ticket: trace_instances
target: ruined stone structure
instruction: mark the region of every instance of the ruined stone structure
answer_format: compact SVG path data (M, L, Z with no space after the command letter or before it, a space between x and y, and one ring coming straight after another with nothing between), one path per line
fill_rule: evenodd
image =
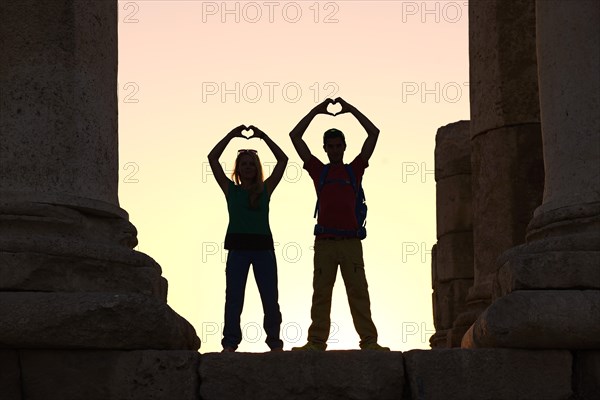
M495 1L473 2L469 8L469 40L471 131L471 155L473 206L474 283L467 299L470 309L460 318L470 325L481 312L492 303L492 287L496 269L496 260L504 251L525 242L525 230L534 210L541 202L543 187L543 167L538 96L535 23L535 1L521 0L507 2Z
M432 275L434 322L436 333L430 338L432 348L445 347L460 347L462 337L473 321L462 322L458 317L467 312L466 299L468 291L473 285L474 270L473 261L473 218L472 197L470 121L461 121L438 129L436 137L435 160L437 241L432 250Z
M134 250L137 232L118 202L117 93L117 3L110 1L89 2L79 0L11 2L1 3L0 126L0 343L0 353L2 373L34 366L44 373L51 366L43 364L51 348L60 359L68 349L111 350L96 353L95 362L114 366L116 359L132 357L128 350L141 349L196 351L200 344L193 327L166 305L167 286L159 265L150 257ZM69 355L74 368L89 364L90 355L74 352ZM20 391L21 384L2 381L1 398L9 400L22 397L5 397L5 392ZM24 353L21 349L43 349Z
M133 251L137 234L117 198L116 1L60 0L54 1L5 0L0 3L0 396L1 400L89 400L368 399L541 399L594 399L600 391L600 126L598 111L600 103L600 9L596 0L470 0L471 119L439 128L436 151L438 242L434 252L433 277L436 329L432 347L456 347L462 335L462 348L383 353L351 351L263 354L198 354L199 342L192 327L166 305L166 284L159 267L148 255Z
M600 349L600 180L598 171L600 164L600 117L597 111L600 104L600 66L598 49L600 45L600 7L593 1L564 2L553 0L536 1L536 33L539 95L545 175L543 197L527 227L526 244L509 249L496 260L490 260L494 270L495 301L478 319L462 341L464 347L500 347L570 349ZM529 147L517 147L518 152L525 153Z

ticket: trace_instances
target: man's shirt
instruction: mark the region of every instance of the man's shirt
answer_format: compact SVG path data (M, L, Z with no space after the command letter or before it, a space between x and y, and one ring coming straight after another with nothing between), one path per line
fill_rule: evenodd
M346 230L358 230L358 224L355 211L356 194L351 184L347 183L337 182L339 180L349 181L350 178L343 163L331 165L325 181L332 180L337 181L331 183L327 183L323 185L319 198L319 210L317 223L327 228ZM313 155L309 161L304 164L304 169L306 169L313 180L318 196L319 181L324 164ZM359 154L350 164L357 181L355 184L358 190L360 180L369 164ZM336 236L332 234L318 234L317 238Z

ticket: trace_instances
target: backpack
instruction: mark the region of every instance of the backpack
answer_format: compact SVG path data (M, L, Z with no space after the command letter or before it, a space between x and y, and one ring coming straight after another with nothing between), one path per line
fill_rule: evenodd
M317 200L314 214L314 218L316 218L319 210L319 199L322 188L326 184L336 182L346 184L351 184L356 195L355 200L355 213L358 224L358 229L357 231L328 228L318 224L315 225L314 233L315 235L325 233L335 234L341 236L346 236L357 237L362 240L362 239L366 238L366 223L367 207L366 200L362 184L362 178L358 185L358 189L356 185L356 178L354 172L349 164L343 164L349 177L349 180L336 179L330 180L326 180L331 164L326 164L322 170L319 180L317 191Z

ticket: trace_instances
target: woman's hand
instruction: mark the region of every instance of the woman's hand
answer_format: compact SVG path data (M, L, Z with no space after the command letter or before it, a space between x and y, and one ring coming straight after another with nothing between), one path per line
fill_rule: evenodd
M248 138L242 134L243 131L248 129L249 128L244 125L239 125L231 130L227 135L228 138L231 139L237 137L244 138Z
M246 138L249 139L256 138L263 139L266 137L266 133L260 129L253 125L249 125L247 129L250 130L254 131L253 132L252 136Z

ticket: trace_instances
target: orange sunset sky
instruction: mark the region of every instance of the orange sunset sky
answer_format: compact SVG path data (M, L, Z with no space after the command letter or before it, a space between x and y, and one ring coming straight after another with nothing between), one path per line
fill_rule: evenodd
M399 351L429 347L429 338L434 332L431 304L431 248L436 241L435 210L434 150L436 129L446 124L469 118L468 73L468 1L189 1L119 1L119 201L138 230L139 250L151 256L163 267L163 275L169 282L169 305L194 325L202 343L201 352L220 351L225 295L225 251L222 247L228 220L225 198L211 174L206 155L231 128L240 124L256 125L270 135L290 157L286 174L271 199L270 223L276 246L284 349L304 344L311 319L313 216L316 197L312 183L289 139L289 132L308 111L324 98L340 96L363 112L382 132L363 181L368 205L368 236L363 242L365 265L371 298L373 318L379 332L379 343ZM338 117L319 115L304 136L314 155L326 161L321 145L322 131L335 126L345 132L348 144L345 161L352 161L367 135L350 113ZM262 324L263 313L252 273L248 281L242 324L243 339L238 351L267 352ZM352 323L343 283L338 273L332 308L332 332L328 349L357 349L359 340ZM276 161L263 142L239 139L231 143L221 159L227 172L232 168L237 148L257 148L267 173Z

